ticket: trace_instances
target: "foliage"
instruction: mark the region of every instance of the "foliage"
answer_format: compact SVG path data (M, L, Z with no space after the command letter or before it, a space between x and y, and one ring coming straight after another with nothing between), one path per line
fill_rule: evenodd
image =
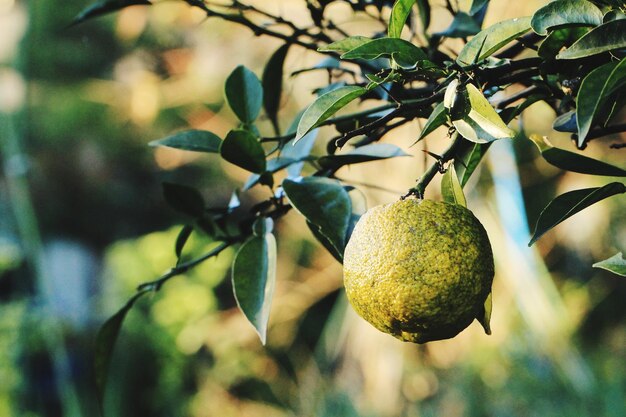
M288 19L235 0L219 6L197 0L181 0L209 16L246 26L257 35L272 36L284 42L269 59L261 78L241 65L228 77L225 87L226 100L240 122L223 139L210 132L187 130L156 141L151 145L219 154L221 158L251 173L242 190L265 186L271 191L268 199L256 203L248 213L242 213L235 189L230 205L208 208L196 190L175 184L164 184L165 200L188 219L174 246L178 262L163 278L140 286L138 295L160 288L164 283L230 246L241 245L233 264L233 284L236 301L264 341L273 289L276 252L271 224L293 209L304 216L314 235L339 261L360 213L353 188L335 177L342 166L404 156L404 151L392 144L376 144L384 135L415 119L427 119L423 131L416 133L416 141L424 140L439 126L449 127L449 146L422 175L403 197L423 197L427 186L438 173L444 174L442 194L447 201L464 202L463 189L494 141L522 138L509 126L529 105L541 101L555 110L554 130L571 132L579 151L591 141L626 129L618 118L624 102L626 81L626 11L622 2L554 0L530 16L510 19L482 28L489 1L473 1L465 12L446 2L453 21L445 31L429 33L432 4L426 1L342 1L357 14L367 14L370 8L390 10L387 31L349 37L325 12L331 1L305 2L314 28L299 27ZM320 54L321 63L300 71L328 71L328 85L318 91L318 96L283 133L280 129L284 61L298 48ZM626 192L623 182L613 181L602 187L569 191L553 199L539 216L531 243L563 221L600 200ZM625 169L550 145L549 140L531 136L547 162L566 171L614 177L626 177ZM199 258L187 260L185 245L190 235L203 232L222 244ZM110 0L91 6L77 16L75 23L129 6L144 5L149 2ZM101 331L102 355L109 356L123 317L136 298L132 299ZM326 155L310 155L312 145L321 127L332 127L337 134L328 142ZM275 132L261 131L257 125L262 108ZM450 45L459 39L464 46L455 53ZM303 178L303 162L312 168ZM99 378L104 381L105 366L101 366ZM352 148L346 152L339 152L345 145ZM362 109L352 110L366 101Z

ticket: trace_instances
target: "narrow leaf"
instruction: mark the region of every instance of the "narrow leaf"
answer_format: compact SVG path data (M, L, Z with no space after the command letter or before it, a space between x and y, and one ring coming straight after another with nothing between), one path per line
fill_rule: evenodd
M399 65L409 67L413 66L419 61L427 61L428 57L421 49L409 42L398 38L381 38L372 40L345 53L340 57L343 59L376 59L382 57L392 57Z
M265 153L262 146L254 135L245 130L233 130L228 133L221 146L220 151L222 158L242 168L255 173L261 173L265 171L266 167Z
M626 259L624 259L622 252L620 252L609 258L599 262L592 264L593 267L607 270L613 273L621 276L626 277Z
M487 335L491 335L490 321L492 312L492 292L490 292L486 299L479 315L477 319L484 329Z
M605 112L605 107L616 91L626 83L626 57L618 62L610 62L595 69L588 74L582 81L577 97L576 117L578 129L578 148L582 147L591 128L597 120L600 120Z
M342 166L366 162L410 155L406 153L400 148L395 145L389 144L381 144L377 143L363 146L341 154L328 155L318 159L318 163L323 167L337 169Z
M154 147L161 146L184 150L197 152L218 153L222 140L216 135L209 131L197 130L186 130L161 139L150 142L149 145Z
M441 193L444 201L462 206L467 207L466 199L465 197L460 183L454 166L455 165L451 164L442 178L441 189Z
M406 21L416 0L397 0L393 6L389 22L388 33L389 38L400 38Z
M102 408L109 367L113 352L121 327L126 316L137 300L148 291L144 290L137 293L115 314L107 320L99 330L95 341L94 364L94 373L98 400Z
M461 187L464 187L480 164L490 146L494 142L484 143L474 143L467 141L463 143L463 148L455 158L455 167L460 178Z
M191 235L193 231L193 227L189 225L185 225L181 230L178 235L175 244L175 252L177 259L180 259L185 245Z
M430 5L429 0L417 0L418 11L420 19L422 26L423 33L426 34L427 30L430 25L431 17L431 9Z
M424 126L418 138L411 146L412 146L424 139L428 135L441 126L445 125L447 121L447 116L446 109L443 102L439 102L435 107L431 113Z
M618 182L614 182L601 187L576 190L562 194L554 199L544 208L539 217L532 237L528 245L530 246L548 231L563 221L595 203L614 195L626 192L626 186Z
M571 46L560 53L555 57L558 59L576 59L583 58L614 50L626 48L626 18L608 22L596 27L583 36Z
M586 174L604 176L626 177L626 170L604 162L582 155L551 146L551 144L547 139L538 135L531 135L530 138L538 147L543 158L552 165L568 171Z
M297 141L313 129L319 125L349 103L362 95L367 91L365 88L357 86L345 86L326 93L321 96L306 109L299 123L295 140Z
M601 10L591 2L584 0L558 0L552 2L537 10L532 17L531 24L532 29L539 35L547 35L550 29L558 28L564 26L574 25L581 26L597 26L603 23L603 15Z
M539 56L545 59L554 59L556 56L562 49L570 46L591 30L587 27L566 27L559 29L553 30L541 43L537 52Z
M371 41L373 39L363 36L353 36L337 41L325 46L318 49L320 51L333 51L342 53L347 52L360 46Z
M147 0L107 0L92 4L81 11L73 20L70 26L73 26L86 20L104 15L110 13L115 12L127 7L137 5L151 5L152 3Z
M521 17L503 21L495 24L487 28L480 32L469 41L461 51L456 61L459 65L464 66L471 65L476 63L495 53L499 49L511 41L527 32L530 28L530 17Z
M262 344L266 343L267 326L275 284L276 272L276 247L275 238L270 232L262 236L252 236L242 245L236 255L232 269L232 283L235 298L240 309L257 332Z
M284 64L290 45L288 42L280 47L273 53L264 69L262 77L263 97L263 105L266 113L273 125L277 134L280 130L277 117L281 102L284 70Z
M198 191L194 188L178 184L164 182L162 186L164 198L169 206L177 211L196 218L202 216L205 206L203 198Z
M298 141L294 139L289 140L281 150L281 157L290 158L296 160L301 160L309 156L318 134L319 129L313 129ZM304 163L305 162L297 162L288 166L287 171L289 178L295 178L300 176ZM293 121L286 133L291 134L295 133L304 112L300 112Z
M351 209L351 201L348 193L338 180L319 177L307 177L297 181L287 179L282 182L283 189L292 206L310 222L318 228L321 234L325 236L338 253L342 253L345 247L347 231L350 225Z
M239 65L228 77L225 84L225 95L229 105L240 121L247 125L251 124L258 116L263 103L263 88L261 83L255 74L250 70L244 66Z

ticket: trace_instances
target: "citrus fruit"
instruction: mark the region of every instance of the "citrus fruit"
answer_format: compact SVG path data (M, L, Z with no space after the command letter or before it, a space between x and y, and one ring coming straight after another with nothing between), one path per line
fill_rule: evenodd
M405 199L392 204L374 207L366 212L358 222L345 249L344 258L344 283L348 300L359 315L378 329L402 340L420 343L454 337L476 318L484 317L484 303L490 293L494 272L493 255L486 231L471 211L461 205L427 200Z

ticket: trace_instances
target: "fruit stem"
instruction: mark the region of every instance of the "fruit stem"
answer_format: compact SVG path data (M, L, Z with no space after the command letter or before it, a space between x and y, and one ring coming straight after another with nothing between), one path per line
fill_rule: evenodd
M444 152L424 173L418 180L416 186L410 189L406 195L402 197L405 198L411 195L415 195L419 200L423 199L426 187L438 172L441 172L444 164L454 158L456 149L463 139L456 131L453 135L452 142L448 148Z

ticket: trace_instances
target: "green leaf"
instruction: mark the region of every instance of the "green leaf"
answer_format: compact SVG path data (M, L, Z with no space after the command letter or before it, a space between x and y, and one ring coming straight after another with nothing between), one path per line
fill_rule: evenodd
M263 88L261 83L254 73L244 66L239 65L228 77L225 84L225 96L230 107L241 122L247 125L251 124L258 116L263 103Z
M495 24L487 28L480 32L469 41L461 51L456 60L459 65L466 66L474 64L493 54L503 46L530 30L530 17L521 17L503 21Z
M431 9L430 5L429 0L417 0L418 11L423 32L425 34L430 24L431 18Z
M620 252L609 258L599 262L593 264L592 267L604 269L613 273L621 276L626 277L626 259L624 259L622 252Z
M465 141L462 147L463 148L455 158L455 166L460 177L460 181L462 188L466 185L472 175L478 167L490 146L494 142L482 143L476 143Z
M321 234L325 236L338 253L343 253L345 246L347 232L350 224L351 212L351 201L348 193L339 181L321 177L307 177L297 181L287 179L282 182L283 189L292 206L310 222L318 228Z
M607 112L606 105L613 94L626 84L626 57L618 62L610 62L595 69L588 74L582 81L577 97L576 115L578 130L578 136L577 143L579 148L583 146L586 138L592 126L598 120Z
M265 171L266 167L265 153L262 146L255 136L245 130L232 130L227 135L221 145L220 152L222 158L242 168L255 173L261 173Z
M99 330L95 341L94 364L94 372L97 397L101 408L102 407L108 374L108 370L113 352L121 327L126 316L137 300L148 291L144 290L137 293L115 314L107 320Z
M371 144L356 148L348 152L340 154L329 155L319 158L318 162L322 167L327 168L337 169L341 166L366 162L404 156L411 156L395 145L389 144L378 144Z
M323 94L306 109L302 116L298 125L297 134L295 140L297 141L349 103L367 92L367 89L357 86L344 86Z
M290 158L296 160L301 160L309 156L319 132L319 129L313 129L298 141L294 139L289 140L281 150L281 157ZM287 171L289 178L295 178L300 176L300 175L305 162L297 162L288 166ZM300 112L296 117L287 131L286 134L292 134L296 132L299 123L304 112Z
M561 115L556 118L553 123L553 129L559 132L575 133L578 131L576 115L576 111L572 110Z
M186 224L180 231L177 237L175 244L175 252L177 259L181 259L182 252L186 243L194 230L192 226Z
M439 102L435 107L431 113L420 133L418 139L410 146L412 146L424 139L428 135L441 126L445 125L447 121L447 116L446 109L443 102Z
M391 57L400 65L406 67L412 67L419 61L427 61L428 57L421 49L409 42L398 38L381 38L372 40L345 53L340 57L343 59L376 59L382 57Z
M193 217L201 217L203 214L205 206L203 198L198 191L194 188L178 184L164 182L162 185L164 198L168 204L175 210Z
M209 131L197 130L189 130L174 134L158 140L151 141L149 145L154 147L161 146L184 150L197 152L218 153L222 142L221 138Z
M329 51L342 52L347 52L360 46L371 41L373 39L363 36L353 36L337 41L325 46L317 49L322 52Z
M472 17L473 16L482 11L485 6L489 3L489 0L473 0L470 9L469 13Z
M450 26L443 31L436 33L432 35L453 38L463 38L474 35L480 32L481 28L474 18L468 14L459 11L455 16Z
M389 38L400 38L406 21L416 0L398 0L394 3L389 21L388 34Z
M107 0L92 4L81 11L73 20L70 26L73 26L92 18L98 17L113 12L115 12L127 7L137 5L151 5L152 3L147 0Z
M232 281L234 296L240 309L257 332L263 345L266 343L267 326L276 279L276 243L273 234L267 233L263 236L252 236L239 249L234 260L232 270Z
M565 27L567 28L558 29L551 32L543 41L540 45L537 52L539 56L545 59L554 59L559 52L565 47L569 47L585 34L589 32L589 27Z
M543 158L549 163L557 167L568 171L592 175L605 176L626 177L626 170L604 162L562 149L553 147L547 138L534 134L529 137L538 147Z
M564 60L571 59L576 59L583 58L614 50L626 48L626 19L621 19L608 22L596 27L583 36L571 46L558 54L555 58Z
M484 329L487 335L491 335L490 320L492 312L492 292L490 292L485 301L482 309L477 318L477 319Z
M537 10L532 17L531 24L532 29L539 35L547 35L549 30L565 26L575 25L578 26L597 26L602 24L603 19L603 15L601 10L591 2L584 0L558 0L552 2Z
M467 208L467 203L460 183L455 169L454 164L451 164L442 178L441 189L441 193L444 201L462 206Z
M277 49L270 58L263 72L262 78L263 96L263 106L268 117L272 123L277 134L280 130L277 116L280 107L283 82L284 64L289 48L291 44L287 43Z
M555 198L544 208L539 217L532 237L528 245L530 246L548 231L563 221L595 203L614 195L626 192L626 186L618 182L614 182L601 187L582 189L565 193Z
M506 125L495 110L484 96L472 83L464 87L458 84L458 80L453 80L446 89L446 96L463 94L464 91L459 92L457 88L465 88L467 93L470 109L466 114L459 118L452 117L452 123L457 130L463 137L472 142L479 143L485 143L500 139L515 137L515 132ZM450 110L454 109L456 100L444 98L444 105Z

